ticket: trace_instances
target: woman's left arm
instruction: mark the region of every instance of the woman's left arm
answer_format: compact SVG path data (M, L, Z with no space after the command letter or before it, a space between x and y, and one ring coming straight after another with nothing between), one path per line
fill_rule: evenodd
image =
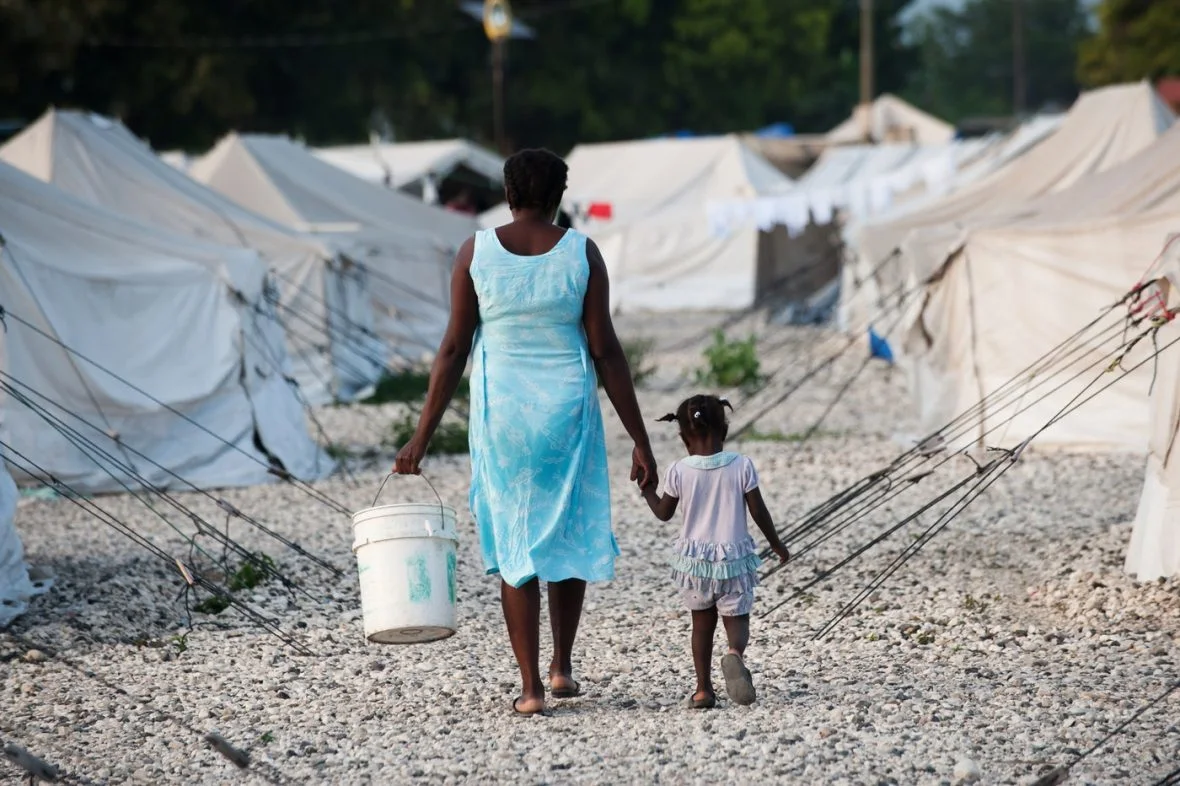
M432 438L459 385L469 357L478 323L478 302L470 272L474 249L474 239L470 238L459 249L454 262L451 285L451 309L448 325L431 370L428 392L416 431L410 441L399 451L393 471L398 474L420 474L420 463Z

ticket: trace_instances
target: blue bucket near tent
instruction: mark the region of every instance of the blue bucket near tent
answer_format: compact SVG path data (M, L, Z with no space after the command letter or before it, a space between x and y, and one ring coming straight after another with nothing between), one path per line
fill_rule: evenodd
M882 359L891 365L894 363L894 355L890 345L886 339L878 334L871 326L868 331L870 353L870 357Z

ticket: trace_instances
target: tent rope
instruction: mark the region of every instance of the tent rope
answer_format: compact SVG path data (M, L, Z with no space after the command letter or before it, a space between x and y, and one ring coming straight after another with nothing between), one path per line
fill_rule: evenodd
M817 639L824 637L899 568L926 545L969 505L1018 461L1024 449L1039 436L1062 419L1123 379L1131 372L1152 361L1156 353L1115 377L1092 392L1088 392L1114 369L1109 367L1096 377L1072 398L1048 421L1013 450L995 449L1004 452L1004 459L994 459L977 471L987 479L985 483L970 490L921 535L918 540L908 545L899 556L871 581L868 587L848 604L816 635ZM1163 351L1180 342L1180 336L1167 343L1159 352ZM1154 324L1148 331L1157 331L1162 326ZM999 471L992 474L998 466Z
M161 707L157 701L159 696L146 697L134 694L122 685L112 682L80 664L60 650L47 643L39 642L19 633L11 632L6 634L26 649L35 649L86 679L92 680L113 693L149 709L165 718L178 728L191 734L217 750L220 754L240 769L251 769L252 773L266 782L274 784L294 783L295 781L269 762L260 762L249 756L249 749L238 749L228 743L219 735L198 730L165 707ZM75 628L76 633L96 647L101 646L89 634ZM59 773L59 777L72 777L69 773Z
M46 320L48 325L48 314L35 290L31 285L23 269L12 249L7 243L2 233L0 233L0 254L7 252L13 268L19 277L37 310ZM107 433L112 435L116 433L114 428L85 377L78 366L74 357L67 351L65 355L66 359L90 401L91 405L105 424ZM125 454L128 463L132 463L130 456Z
M4 460L22 472L32 477L37 477L43 485L56 491L65 499L98 519L146 550L167 565L171 571L176 568L186 582L190 580L221 600L228 607L232 607L257 626L284 642L302 654L311 655L312 651L299 641L282 631L274 621L258 612L199 573L193 573L190 567L179 571L179 562L125 523L50 473L44 468L7 442L0 440L0 446L6 453Z
M278 580L283 586L300 592L313 600L317 599L256 554L226 536L222 537L220 531L205 519L172 496L132 470L120 466L117 459L42 408L37 406L1 381L0 388L6 390L36 413L94 464L117 483L124 491L143 505L193 547L196 547L196 537L190 537L150 502L146 496L138 492L96 458L90 451L98 454L114 465L123 469L146 491L154 494L175 510L187 517L197 529L197 534L207 536L222 545L224 549L232 549L238 557L262 573ZM224 499L215 499L217 506L231 517L243 518L243 514ZM210 552L200 548L202 554L223 569L227 575L232 572L228 563L221 562ZM313 557L322 567L328 563Z
M803 275L821 267L826 263L817 260L779 278L770 284L767 291L760 293L763 300L727 315L715 323L671 345L657 350L662 353L679 352L690 348L719 331L723 331L753 315L766 306L764 298L768 295L772 296L779 293L796 280L803 277Z
M299 544L286 538L257 519L240 510L224 499L194 484L182 476L129 445L124 445L127 449L194 492L211 501L229 516L239 519L315 564L339 577L344 573L326 560L308 551ZM24 393L34 396L47 403L98 433L102 433L98 427L39 392L0 369L0 390L9 391L11 395L59 430L64 427L79 439L84 440L91 449L106 454L117 467L118 463L97 445L53 415L42 405L34 404ZM188 508L181 505L163 489L152 484L141 476L137 476L144 486L168 501L181 512L191 516L195 515ZM13 385L21 387L21 391L14 390ZM119 467L127 472L126 467Z
M1122 733L1134 722L1161 703L1173 693L1180 690L1180 680L1167 687L1163 692L1144 704L1088 749L1074 756L1068 764L1060 766L1035 781L1031 786L1052 786L1063 782L1073 768L1105 746L1115 737ZM1156 786L1172 786L1180 781L1180 768L1156 782Z
M861 494L865 493L886 474L893 474L915 470L914 461L920 461L919 466L933 459L939 451L930 449L940 444L945 444L966 434L975 427L971 420L977 416L981 406L977 403L939 430L928 436L913 447L893 460L889 467L855 483L815 510L808 512L790 534L796 537L819 523L836 509L847 505ZM1025 382L1025 376L1029 369L1034 369L1033 377L1045 371L1042 360L1056 355L1059 348L1055 348L999 388L988 397L994 401L1009 398L1016 389L1015 385ZM1095 362L1026 407L1021 409L988 431L984 437L1010 422L1015 417L1082 376L1089 370L1105 362L1105 358ZM1038 389L1065 371L1042 377L1032 389ZM1100 317L1078 332L1083 334L1100 321ZM855 493L851 492L863 481L872 481ZM1063 359L1073 363L1072 356L1078 352L1077 348ZM1003 407L996 407L996 413L1008 408L1011 403L1005 403ZM944 433L955 425L960 430L949 434ZM936 470L951 457L946 457L935 466ZM1074 335L1062 344L1073 342L1078 334ZM1079 351L1086 352L1091 350L1083 345ZM769 554L769 550L763 550L763 558ZM1112 333L1110 328L1103 333Z
M270 474L287 481L321 503L332 508L342 515L351 519L351 511L344 505L332 499L306 482L299 479L287 472L268 464L239 446L226 440L175 407L153 396L143 389L97 362L67 345L58 338L47 333L8 309L6 314L18 323L44 338L61 347L74 356L82 360L155 403L217 441L266 469Z

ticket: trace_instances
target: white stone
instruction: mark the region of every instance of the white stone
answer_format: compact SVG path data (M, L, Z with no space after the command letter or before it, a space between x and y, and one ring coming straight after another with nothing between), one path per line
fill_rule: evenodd
M953 776L958 783L965 784L977 782L982 776L979 765L973 760L969 758L960 758L955 764L953 772Z

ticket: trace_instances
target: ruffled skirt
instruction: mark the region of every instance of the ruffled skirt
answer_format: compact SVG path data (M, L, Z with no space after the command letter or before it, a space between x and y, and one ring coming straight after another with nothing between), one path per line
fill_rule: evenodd
M674 585L680 590L689 590L706 595L725 595L746 592L757 586L758 582L757 570L761 564L753 539L747 536L745 540L736 543L700 541L682 538L676 541L675 552L672 562L672 577Z

